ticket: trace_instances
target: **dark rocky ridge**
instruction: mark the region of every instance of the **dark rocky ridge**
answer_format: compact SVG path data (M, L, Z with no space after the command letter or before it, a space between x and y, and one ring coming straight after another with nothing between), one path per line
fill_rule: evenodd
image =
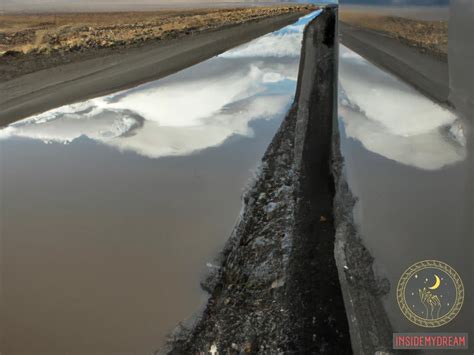
M201 316L191 324L179 326L160 353L178 354L217 351L221 353L264 352L347 354L352 353L347 320L334 255L335 226L333 216L334 181L331 170L331 149L336 96L337 47L335 41L337 7L327 7L305 30L297 91L294 104L264 156L259 174L253 186L244 197L245 204L242 216L211 274L203 284L210 293L209 301Z

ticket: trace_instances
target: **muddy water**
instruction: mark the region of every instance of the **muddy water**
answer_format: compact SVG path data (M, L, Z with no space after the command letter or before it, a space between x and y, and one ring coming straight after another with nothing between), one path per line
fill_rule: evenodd
M268 35L169 77L119 93L56 109L11 125L0 131L1 192L2 336L0 349L3 354L30 353L107 354L148 354L159 347L166 335L182 320L187 318L200 308L206 298L199 286L199 279L230 233L241 208L240 196L291 103L295 91L303 27L309 16L298 23Z
M339 123L342 136L341 143L346 166L345 171L350 187L358 200L355 211L355 218L363 241L375 258L375 270L380 278L387 278L391 284L390 292L382 298L395 332L424 331L407 321L398 308L395 291L401 274L412 264L420 260L433 259L443 261L455 268L464 281L466 295L472 294L472 231L469 226L470 211L468 191L469 184L466 140L457 114L440 107L394 77L376 67L345 47L341 46L340 59L340 74ZM452 332L472 332L472 305L468 299L457 318L437 331Z

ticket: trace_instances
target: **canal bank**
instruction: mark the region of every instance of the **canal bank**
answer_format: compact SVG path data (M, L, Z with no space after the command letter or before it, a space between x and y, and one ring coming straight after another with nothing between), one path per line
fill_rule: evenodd
M94 57L37 71L0 83L1 96L0 101L0 126L4 126L29 116L47 111L60 106L79 102L112 93L165 77L218 55L230 49L295 22L302 16L310 12L311 8L306 10L238 25L226 26L219 29L205 31L180 38L161 41L140 47L133 47L112 51L106 56Z

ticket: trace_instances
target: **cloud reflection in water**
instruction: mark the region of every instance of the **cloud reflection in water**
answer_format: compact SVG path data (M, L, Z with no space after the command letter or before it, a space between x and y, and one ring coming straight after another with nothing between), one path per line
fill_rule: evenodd
M0 138L18 137L68 144L82 136L123 151L130 151L152 158L190 154L195 151L219 145L233 135L249 136L253 134L250 124L253 120L281 117L285 114L294 96L304 24L317 16L317 12L303 18L295 24L265 36L169 77L128 90L76 104L64 106L20 121L0 130Z
M343 120L347 137L360 141L366 149L403 164L427 170L435 170L464 159L466 154L462 134L451 128L457 126L457 117L451 112L436 104L396 78L379 69L361 57L345 47L341 45L340 56L340 70L339 79L341 87L339 97L339 113Z

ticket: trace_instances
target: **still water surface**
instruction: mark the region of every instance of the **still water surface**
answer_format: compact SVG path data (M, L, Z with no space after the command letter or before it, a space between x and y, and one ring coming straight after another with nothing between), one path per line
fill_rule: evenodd
M400 332L423 332L421 328L414 326L406 320L398 308L395 291L401 274L411 265L421 260L432 259L443 261L455 268L464 281L466 295L472 295L472 232L469 225L470 211L468 191L469 182L466 142L457 114L442 108L393 76L381 70L342 45L340 51L340 72L339 119L342 149L345 160L345 172L351 189L358 200L355 211L355 219L363 241L375 259L375 270L378 276L387 278L391 286L390 292L383 300L394 330ZM438 331L449 332L472 332L472 304L466 299L463 309L456 319Z
M317 12L294 24L164 79L115 94L60 108L23 120L0 130L1 195L2 331L1 350L3 354L25 353L148 354L159 347L168 332L201 307L206 298L199 286L199 280L209 260L220 250L231 231L241 208L240 196L289 107L295 92L303 27Z

